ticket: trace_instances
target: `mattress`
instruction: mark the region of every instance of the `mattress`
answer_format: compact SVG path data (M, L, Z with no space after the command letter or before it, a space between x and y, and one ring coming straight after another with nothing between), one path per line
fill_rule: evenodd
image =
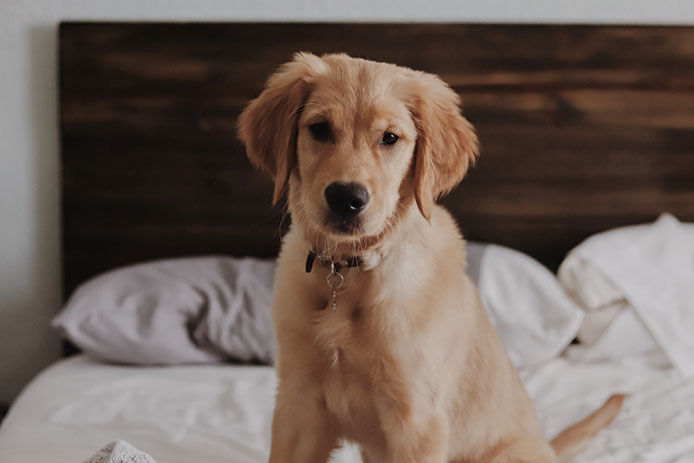
M58 362L44 371L28 385L13 405L0 430L0 461L16 463L33 462L72 463L84 461L105 443L123 438L161 463L265 462L269 451L270 428L276 377L272 367L219 365L160 367L129 367L98 363L81 355ZM694 462L694 379L685 379L672 368L659 365L647 358L632 358L617 362L579 362L563 356L537 366L521 369L521 376L536 405L544 432L550 437L595 409L613 392L627 392L629 396L619 417L574 460L578 463ZM343 463L360 462L358 451L348 444L334 456L333 461Z

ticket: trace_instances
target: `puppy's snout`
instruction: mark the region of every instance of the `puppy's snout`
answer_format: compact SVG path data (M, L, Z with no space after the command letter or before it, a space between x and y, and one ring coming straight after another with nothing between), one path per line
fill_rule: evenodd
M325 197L330 210L341 217L346 218L354 217L362 211L366 206L370 198L369 194L365 187L357 183L350 183L334 182L325 189Z

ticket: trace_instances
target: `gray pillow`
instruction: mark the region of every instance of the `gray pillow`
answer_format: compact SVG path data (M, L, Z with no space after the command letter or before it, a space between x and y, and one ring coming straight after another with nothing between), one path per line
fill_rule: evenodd
M275 354L270 309L275 262L249 258L237 259L226 257L198 257L164 260L140 264L122 268L98 276L81 285L70 298L63 310L53 319L52 324L61 334L93 358L121 363L153 364L203 363L230 360L245 362L270 363Z

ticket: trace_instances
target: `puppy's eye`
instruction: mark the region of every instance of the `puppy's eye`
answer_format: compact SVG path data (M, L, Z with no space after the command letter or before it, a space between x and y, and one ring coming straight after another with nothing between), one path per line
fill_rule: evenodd
M324 142L330 140L330 125L326 122L320 122L309 125L308 127L314 139L318 141Z
M381 144L386 145L393 145L397 142L399 138L398 136L394 134L389 132L385 132L382 137Z

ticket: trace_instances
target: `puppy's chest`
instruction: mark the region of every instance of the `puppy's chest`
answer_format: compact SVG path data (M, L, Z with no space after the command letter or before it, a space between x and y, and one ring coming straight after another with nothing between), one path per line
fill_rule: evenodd
M338 298L338 306L334 312L330 306L322 314L315 326L316 346L320 349L324 365L328 365L322 372L322 381L326 407L338 424L342 433L346 438L361 442L377 439L381 432L378 411L381 384L379 380L383 378L382 364L384 355L382 346L374 342L370 335L374 328L369 325L375 321L365 313L366 309L355 305L340 304Z
M312 334L314 338L314 343L322 357L328 361L331 369L358 369L364 354L364 350L374 342L373 338L378 322L374 313L369 313L362 300L354 294L354 291L338 293L334 299L328 290L325 298L313 314L312 327Z
M382 351L388 347L383 332L393 327L393 323L398 320L392 316L397 309L397 302L385 292L371 274L359 274L357 270L352 270L344 277L344 283L335 292L326 281L330 279L319 274L313 282L314 286L309 291L319 297L310 309L310 323L315 345L322 355L330 359L330 364L334 367L339 366L343 368L360 367L361 360Z

